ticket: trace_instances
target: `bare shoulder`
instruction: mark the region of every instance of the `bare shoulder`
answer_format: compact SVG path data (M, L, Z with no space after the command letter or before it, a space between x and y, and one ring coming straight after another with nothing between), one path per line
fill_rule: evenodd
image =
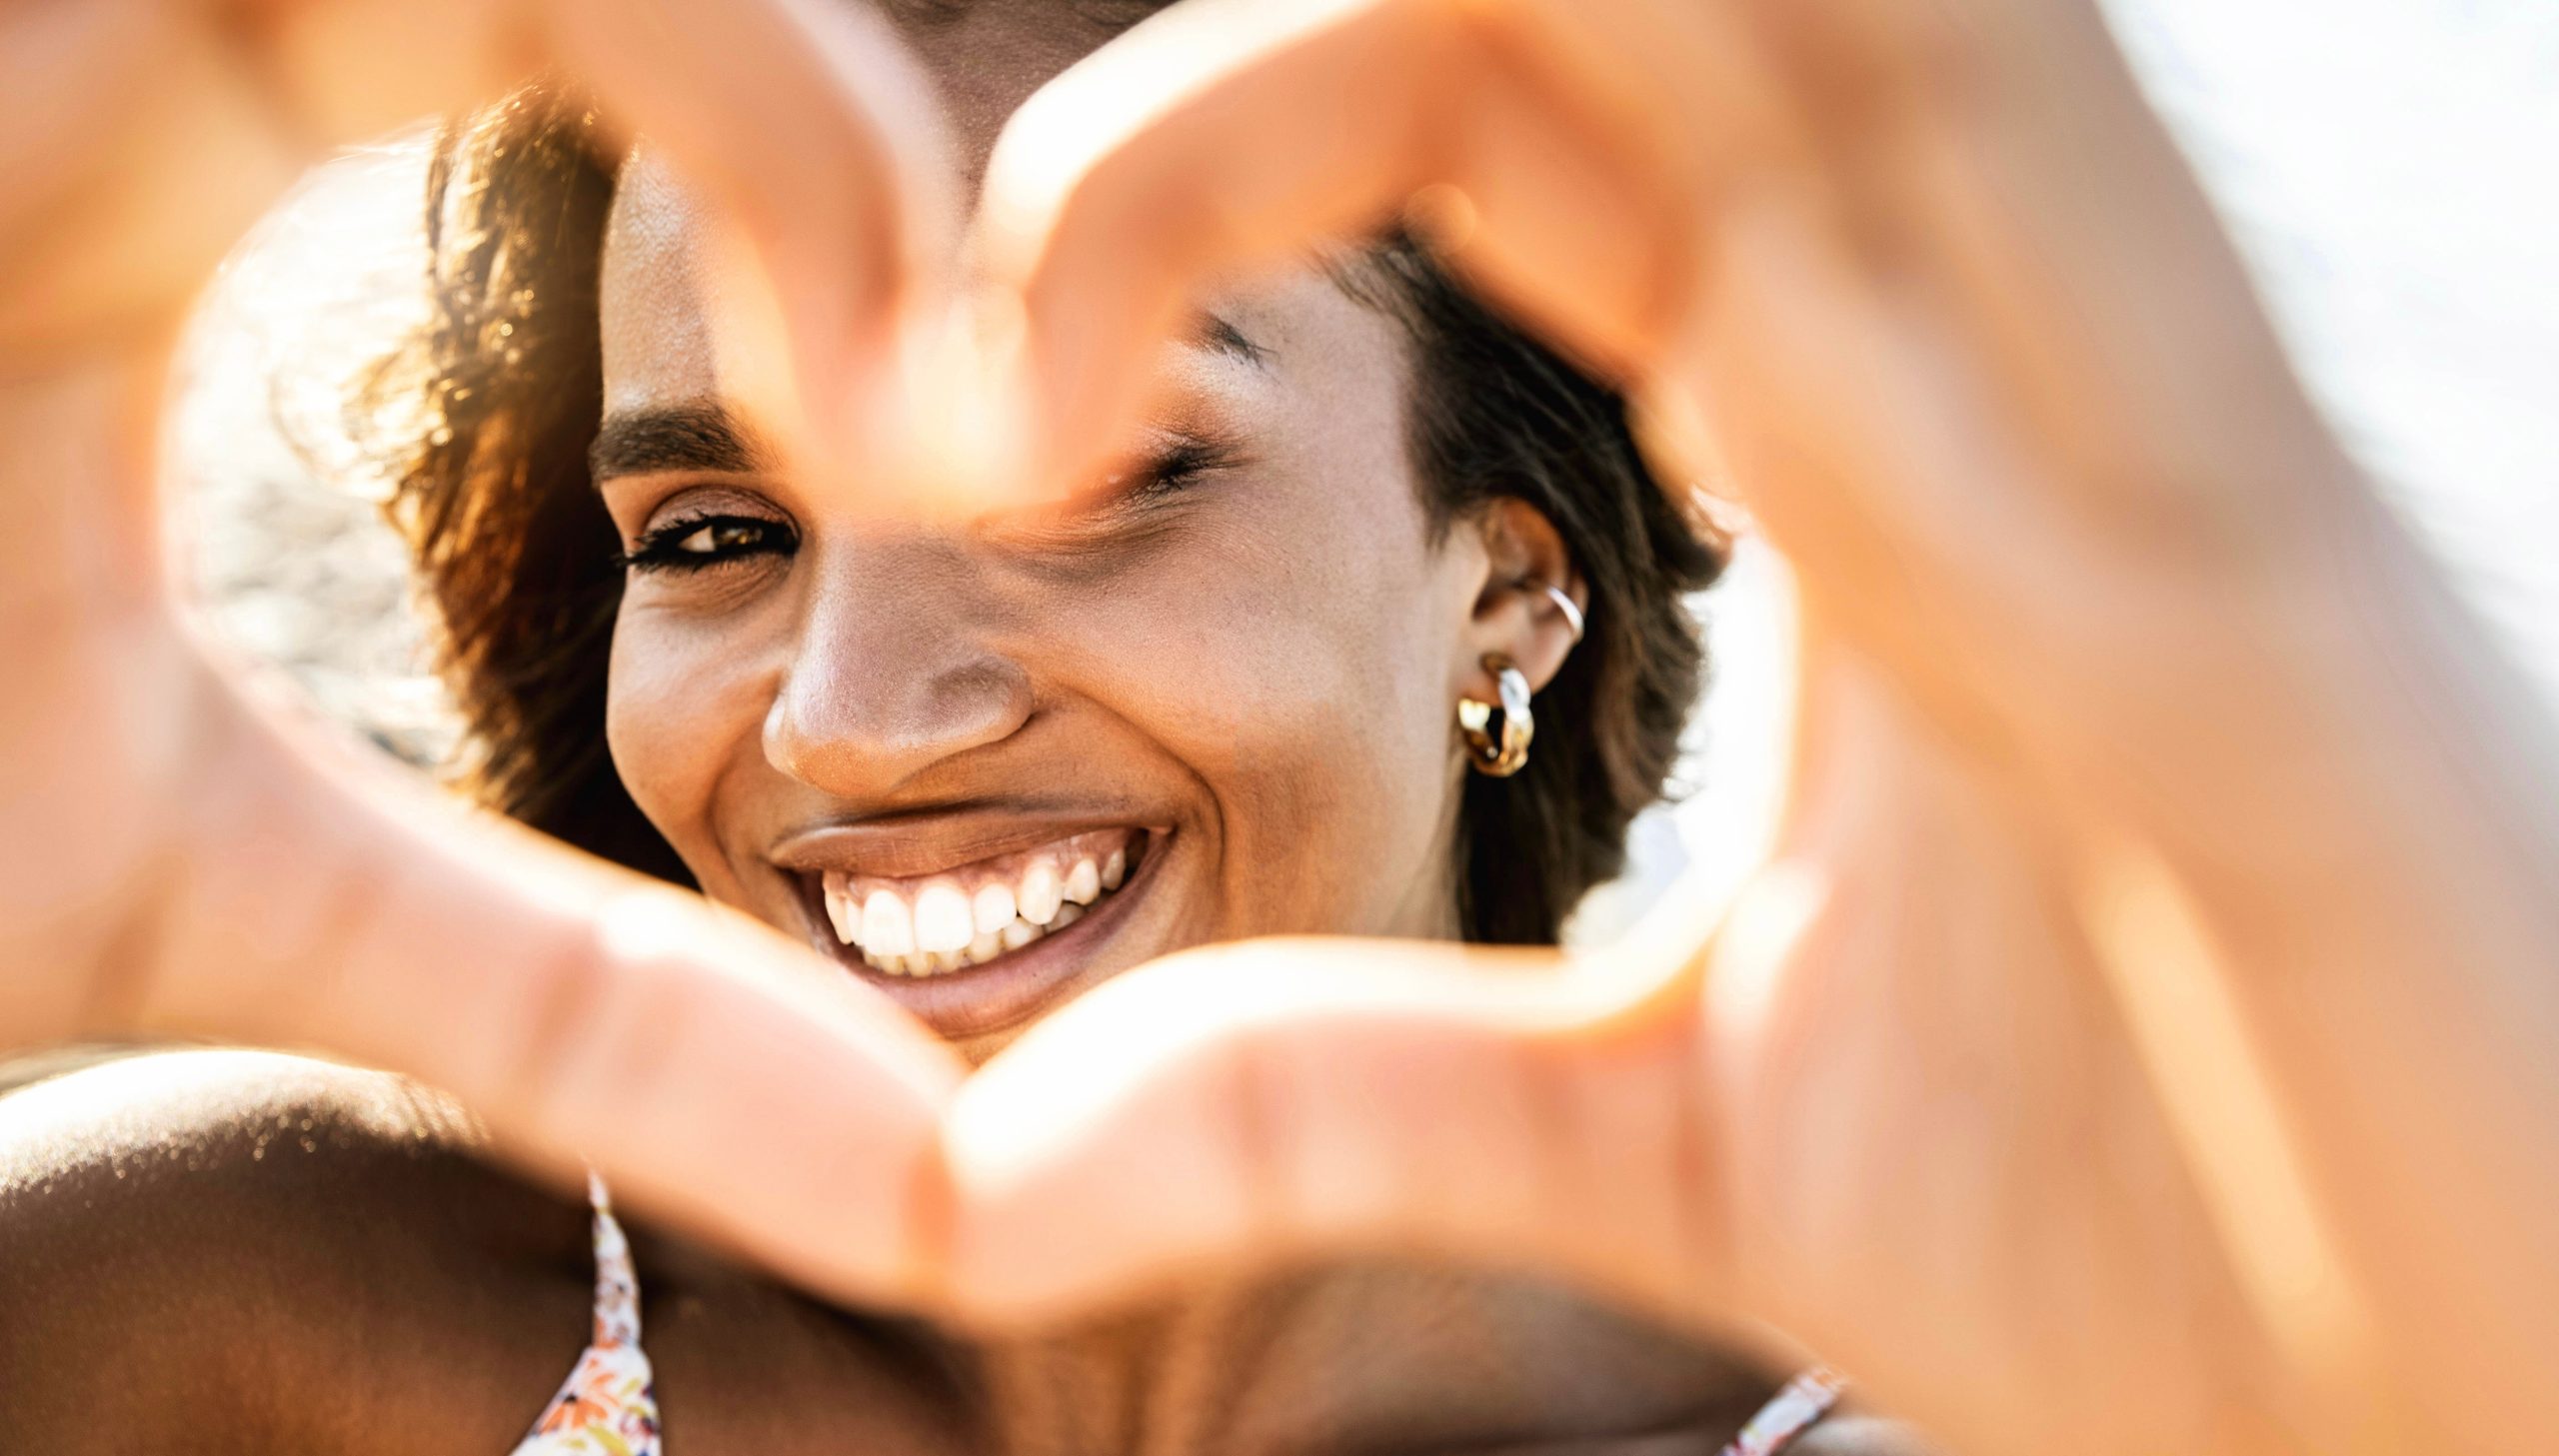
M251 1051L191 1050L131 1055L48 1076L0 1098L0 1451L341 1449L343 1435L372 1431L352 1449L409 1450L395 1423L403 1403L430 1398L447 1433L459 1422L464 1440L413 1448L506 1450L522 1430L523 1404L539 1405L563 1360L582 1344L589 1277L582 1209L485 1166L469 1122L443 1101L397 1078L308 1059ZM492 1440L471 1429L483 1406Z
M402 1148L418 1154L467 1146L475 1139L466 1118L439 1098L390 1075L282 1053L210 1048L106 1053L47 1068L0 1091L0 1198L29 1208L28 1195L60 1181L105 1171L112 1181L154 1185L174 1166L206 1174L278 1154L278 1170L298 1164L284 1152L300 1148L304 1170L325 1170L334 1160L313 1160L319 1141L373 1155Z

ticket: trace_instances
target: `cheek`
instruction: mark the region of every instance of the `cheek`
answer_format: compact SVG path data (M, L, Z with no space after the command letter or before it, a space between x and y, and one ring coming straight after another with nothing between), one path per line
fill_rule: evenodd
M762 718L771 693L759 691L750 665L755 659L734 636L686 626L627 601L615 630L607 685L606 726L608 747L618 775L637 804L707 889L725 883L717 832L723 787L741 751L760 752Z
M1439 702L1453 630L1448 581L1424 543L1417 507L1402 509L1396 483L1374 487L1384 499L1350 504L1330 490L1296 498L1274 490L1222 519L1222 530L1144 574L1106 606L1113 641L1128 644L1116 682L1095 689L1196 774L1214 802L1223 861L1219 934L1427 932L1439 928L1445 826L1450 809L1447 707Z

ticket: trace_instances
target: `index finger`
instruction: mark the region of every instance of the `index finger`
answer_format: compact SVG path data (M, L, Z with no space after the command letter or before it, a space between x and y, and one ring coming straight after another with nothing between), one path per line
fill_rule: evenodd
M1655 977L1568 973L1554 953L1352 940L1269 940L1193 951L1098 987L1011 1046L961 1090L948 1118L947 1155L957 1214L943 1299L962 1317L1014 1325L1155 1293L1191 1275L1349 1252L1423 1255L1555 1271L1691 1324L1717 1301L1718 1159L1696 1059L1700 1045Z
M1770 134L1777 111L1750 38L1716 7L1619 0L1570 7L1537 0L1341 0L1291 5L1232 1L1166 11L1060 77L1018 111L992 156L978 223L989 272L1021 301L1043 473L1068 478L1093 468L1142 392L1154 350L1198 291L1220 277L1393 223L1423 191L1443 201L1430 233L1474 286L1601 370L1632 368L1680 310L1700 193L1732 156ZM1687 68L1676 92L1657 83L1663 66Z
M793 363L791 399L750 401L765 424L785 432L794 452L822 468L849 470L858 454L897 460L911 382L900 376L913 319L939 317L949 292L960 227L952 149L931 84L883 18L866 6L805 0L654 0L638 6L608 0L545 0L560 57L593 85L615 125L642 132L706 193L752 245L778 307L769 311Z

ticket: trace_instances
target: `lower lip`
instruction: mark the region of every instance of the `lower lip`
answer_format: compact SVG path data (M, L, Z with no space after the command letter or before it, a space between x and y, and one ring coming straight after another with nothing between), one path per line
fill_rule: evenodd
M1066 990L1095 965L1098 951L1150 887L1168 838L1160 831L1144 831L1138 865L1126 882L1070 925L984 964L922 977L892 975L862 962L859 949L835 939L822 911L814 916L813 931L823 951L883 992L948 1040L962 1040L1010 1029L1065 998Z

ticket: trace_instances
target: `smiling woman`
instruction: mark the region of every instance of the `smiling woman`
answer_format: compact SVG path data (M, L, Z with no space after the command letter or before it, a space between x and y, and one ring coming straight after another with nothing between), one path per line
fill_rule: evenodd
M1174 949L1257 934L1330 932L1546 943L1583 891L1617 871L1630 817L1658 796L1699 684L1702 651L1681 597L1714 579L1721 548L1646 472L1614 395L1456 290L1411 245L1393 239L1220 301L1168 359L1159 411L1123 470L1074 499L952 527L916 523L854 484L791 479L723 372L741 329L725 316L700 206L645 152L611 172L576 105L529 92L457 129L437 161L432 202L439 322L383 382L437 403L395 503L445 623L448 667L481 753L471 787L490 803L600 854L690 883L809 939L981 1052L1081 987ZM1515 664L1543 731L1516 775L1469 774L1457 704L1499 699L1499 672ZM922 38L951 85L1027 89L1046 75L985 59L1019 53L940 27ZM1037 8L1002 24L1038 38L1073 24Z

